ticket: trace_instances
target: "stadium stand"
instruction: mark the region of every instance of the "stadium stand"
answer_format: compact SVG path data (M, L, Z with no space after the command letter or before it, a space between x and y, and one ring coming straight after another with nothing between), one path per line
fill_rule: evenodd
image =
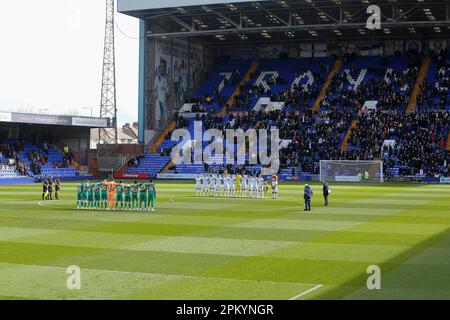
M147 173L149 176L153 177L163 169L166 164L170 161L171 157L170 156L163 156L155 154L147 154L137 158L137 163L133 166L129 165L126 174Z
M196 91L194 98L190 102L194 104L192 112L199 112L204 111L211 112L220 112L227 99L236 89L245 73L249 69L251 62L248 60L233 60L226 62L220 64L214 68L210 75Z
M233 103L230 107L229 111L240 112L250 111L254 110L258 102L262 98L270 98L269 102L278 102L283 103L283 109L287 111L296 110L306 110L311 108L333 63L333 58L318 58L314 59L310 58L292 59L267 59L259 62L259 66L256 71L246 83L242 87L239 94L234 99Z
M449 129L450 114L446 112L417 112L406 115L401 113L391 113L372 112L361 115L358 120L358 124L352 132L348 149L342 157L348 160L363 160L383 159L385 164L385 171L388 175L397 177L402 176L430 177L444 175L448 175L450 166L449 155L445 150ZM384 144L390 140L391 144Z
M37 144L27 140L5 139L0 148L2 156L1 158L2 166L2 170L0 170L0 178L5 179L19 179L23 180L24 177L29 178L41 178L45 176L59 176L65 179L79 177L80 175L79 171L73 167L71 153L65 154L60 152L54 147L47 143Z
M415 82L419 68L420 60L416 54L411 53L406 56L392 56L388 57L378 56L364 56L346 55L344 58L344 63L340 70L335 76L331 82L327 97L321 102L321 111L338 110L351 110L355 112L364 106L366 101L375 101L378 108L385 110L401 110L405 108Z
M449 75L450 65L447 52L431 57L430 62L424 66L426 57L422 57L411 51L404 55L384 56L367 56L345 55L342 60L329 58L264 59L253 65L247 60L232 60L217 67L197 91L191 116L181 113L177 114L172 127L165 132L164 139L134 167L128 169L127 173L147 173L154 177L160 172L187 174L198 174L213 170L239 170L258 171L262 167L247 164L243 167L222 165L186 164L173 165L170 161L170 153L176 142L170 140L171 132L177 128L186 128L193 135L195 121L202 121L204 131L211 128L222 130L229 129L268 128L275 126L280 129L280 138L289 142L280 152L280 174L318 175L320 159L353 160L372 160L383 159L385 174L392 177L407 176L433 177L440 175L448 176L450 171L449 153L446 149L449 132ZM417 111L408 115L411 97L417 95ZM220 111L227 101L232 101L223 115ZM319 112L312 112L316 103L320 107ZM255 72L245 72L252 65ZM375 108L365 103L375 101ZM414 92L418 83L420 90Z

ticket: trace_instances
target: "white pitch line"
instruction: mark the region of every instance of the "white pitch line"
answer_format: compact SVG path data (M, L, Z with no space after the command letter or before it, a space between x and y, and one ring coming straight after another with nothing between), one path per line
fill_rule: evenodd
M295 300L307 294L309 294L309 293L318 289L323 286L319 284L314 287L307 290L289 299L290 300Z
M214 277L195 275L171 274L154 273L144 272L125 271L119 270L98 269L94 268L81 268L82 271L101 272L107 273L124 274L132 275L149 276L158 276L169 277L174 279L179 278L191 279L212 280L219 281L217 280L233 281L244 282L273 284L300 285L309 286L314 284L279 281L261 280L257 280L228 278ZM44 269L59 270L66 270L66 267L45 265L27 264L14 263L0 262L0 265L6 266L23 267L32 267Z

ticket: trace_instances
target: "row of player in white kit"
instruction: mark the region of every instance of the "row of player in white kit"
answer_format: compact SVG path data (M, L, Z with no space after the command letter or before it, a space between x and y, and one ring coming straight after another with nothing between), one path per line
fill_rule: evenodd
M238 174L234 175L222 174L202 174L196 176L196 194L199 195L219 196L232 197L247 197L247 192L250 197L263 198L267 197L269 188L268 184L261 175L242 175ZM274 175L271 179L272 198L278 198L278 178Z

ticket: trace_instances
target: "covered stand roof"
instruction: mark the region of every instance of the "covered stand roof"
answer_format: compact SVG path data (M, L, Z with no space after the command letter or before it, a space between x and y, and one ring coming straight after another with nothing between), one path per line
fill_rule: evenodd
M214 46L229 46L235 44L270 42L305 41L318 42L333 39L338 41L394 39L437 39L448 38L450 31L450 2L445 0L383 0L374 2L366 0L287 0L243 1L220 3L216 0L190 1L183 5L185 1L179 0L165 2L180 5L171 7L151 6L146 5L150 1L142 0L119 0L119 12L150 21L158 28L147 31L147 37L196 37L196 41L205 42ZM365 27L370 14L366 11L371 4L377 4L381 10L381 30L369 30ZM196 2L205 4L188 5Z

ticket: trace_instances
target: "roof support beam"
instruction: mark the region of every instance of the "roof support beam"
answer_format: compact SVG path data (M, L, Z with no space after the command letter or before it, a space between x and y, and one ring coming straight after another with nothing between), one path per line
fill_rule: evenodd
M194 27L189 25L183 21L178 18L174 16L170 16L170 19L182 26L191 32L195 32L195 31Z
M284 25L289 26L290 24L289 22L280 17L276 14L272 12L272 11L265 8L260 4L258 4L258 8L268 14L271 15L278 20L284 24Z
M420 7L420 3L419 3L412 8L403 13L395 19L392 21L400 21L404 18L406 18L406 17L409 13L413 12Z
M324 10L320 9L313 3L308 3L307 1L308 6L312 8L318 12L323 14L333 21L337 23L341 23L342 21L342 4L340 1L339 6L339 17L338 19L325 12Z
M148 38L167 37L180 37L203 36L214 35L220 33L220 34L241 33L259 33L263 31L272 32L303 31L314 30L328 30L336 28L365 28L366 24L365 22L363 23L340 23L332 24L334 23L324 24L309 24L285 26L269 26L255 27L222 29L210 30L193 30L185 32L154 33L147 33ZM404 21L400 22L392 21L384 22L383 27L399 27L397 26L410 27L431 26L435 25L444 26L450 26L450 20L435 20L431 21Z
M217 11L206 6L203 6L204 9L207 10L212 13L223 19L232 25L237 28L241 28L241 24L240 22L238 23L232 19Z

